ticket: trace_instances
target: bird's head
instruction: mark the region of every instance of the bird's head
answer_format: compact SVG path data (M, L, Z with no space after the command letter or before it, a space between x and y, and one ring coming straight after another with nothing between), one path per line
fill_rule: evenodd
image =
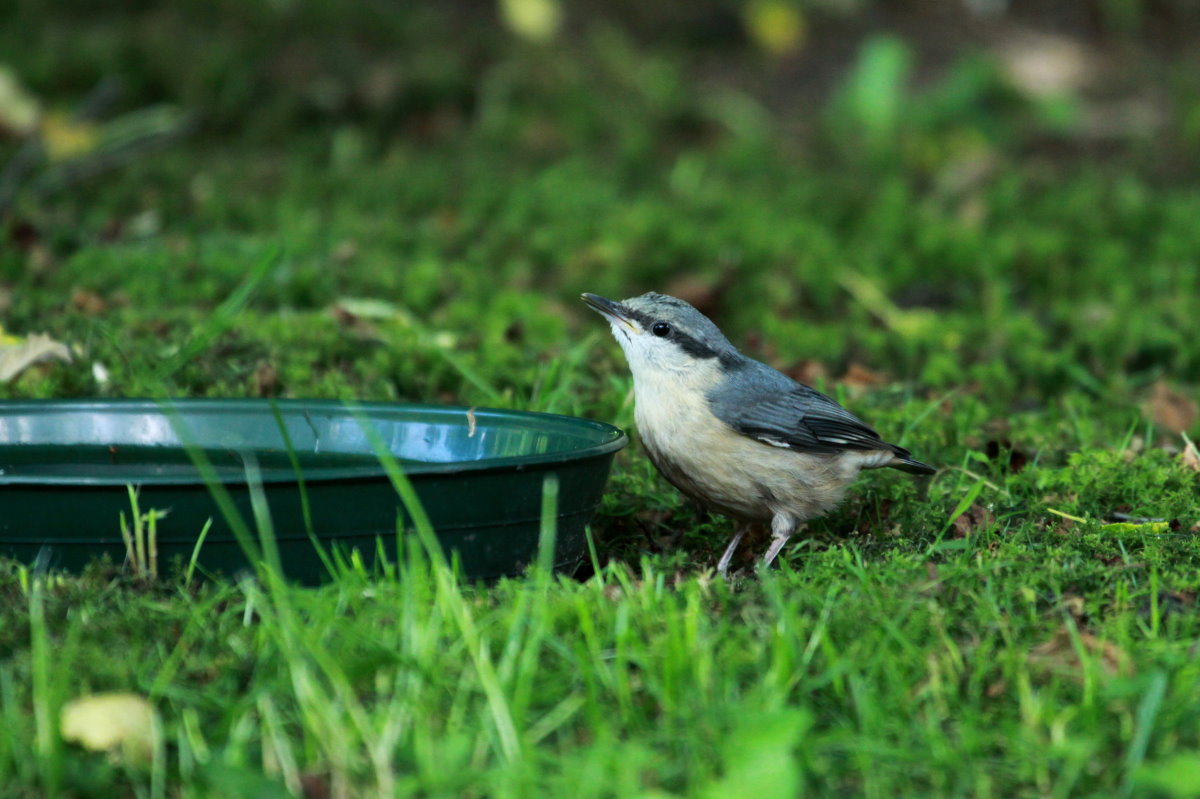
M594 294L582 294L583 300L608 320L614 335L624 351L635 378L655 372L683 372L695 368L700 361L723 367L742 356L713 322L685 301L667 295L651 292L640 296L616 302Z

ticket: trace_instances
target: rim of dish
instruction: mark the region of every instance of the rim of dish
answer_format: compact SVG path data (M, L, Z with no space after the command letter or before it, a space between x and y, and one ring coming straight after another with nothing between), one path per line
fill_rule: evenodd
M0 400L0 418L30 411L116 412L125 414L152 411L167 413L173 408L185 416L190 409L210 412L250 412L263 415L265 422L275 425L273 406L282 414L298 414L308 409L353 418L360 413L368 423L376 416L418 411L441 417L461 414L466 419L516 418L593 431L603 438L586 446L549 452L446 462L401 463L404 474L413 476L500 471L581 461L614 453L628 444L628 434L610 423L573 416L533 411L414 403L359 403L322 399L183 398L159 400L136 398L113 399L21 400ZM206 485L205 479L198 474L143 475L139 477L91 475L25 475L0 473L0 485L93 486L136 485ZM387 478L387 471L382 461L375 457L371 462L349 466L324 466L300 470L305 484ZM298 483L296 473L290 469L272 469L260 475L262 484ZM220 472L215 481L224 484L248 484L246 476ZM170 444L171 451L186 450L182 444ZM0 449L24 445L0 443ZM362 457L374 457L373 451L364 451Z

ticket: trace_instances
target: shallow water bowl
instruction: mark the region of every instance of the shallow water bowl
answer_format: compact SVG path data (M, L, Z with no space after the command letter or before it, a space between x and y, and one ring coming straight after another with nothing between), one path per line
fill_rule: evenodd
M395 404L346 405L337 401L177 400L164 403L141 400L0 402L0 555L74 571L104 554L120 564L127 557L119 517L132 518L129 485L137 489L140 512L168 511L157 523L157 558L163 572L194 557L202 572L233 574L251 565L210 488L220 482L251 531L256 531L251 495L260 483L287 577L312 584L330 576L327 562L357 558L372 569L380 553L394 563L398 526L411 529L411 521L374 447L385 447L407 475L446 553L456 553L466 578L487 579L516 574L536 558L546 477L558 477L555 567L572 570L586 554L585 529L600 499L613 456L628 441L619 428L579 418L527 412ZM207 483L196 463L198 450L211 465ZM197 540L210 519L212 524L197 551Z

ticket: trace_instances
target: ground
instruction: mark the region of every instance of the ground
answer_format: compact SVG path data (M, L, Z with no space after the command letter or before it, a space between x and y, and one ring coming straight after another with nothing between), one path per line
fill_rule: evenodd
M0 30L8 67L51 114L43 126L47 156L22 169L17 191L1 178L0 321L8 336L42 332L75 348L73 363L45 362L0 386L0 397L157 396L353 397L571 412L629 428L593 531L598 553L573 577L538 572L490 586L465 585L418 547L393 580L352 571L317 590L263 581L145 582L108 564L82 575L43 575L12 561L0 566L0 783L6 796L1192 796L1199 792L1200 91L1186 52L1147 39L1187 5L1101 3L1099 28L1056 30L1126 80L1046 94L1024 87L991 50L945 51L927 56L903 8L866 3L832 21L804 4L781 6L801 14L807 38L787 52L740 34L740 4L713 6L709 15L589 20L587 5L571 9L556 42L527 42L492 19L492 5L447 4L444 9L335 11L301 0L291 3L177 3L100 16L84 2L51 18L36 2L19 3ZM809 524L777 568L724 583L711 572L733 525L689 506L655 473L635 440L630 381L616 343L578 297L583 290L624 298L653 288L689 298L748 352L832 394L913 455L940 468L924 480L889 471L866 474L836 513ZM110 690L147 698L158 716L150 753L100 754L59 737L59 713L68 700ZM832 79L796 81L797 65L823 51ZM14 177L21 141L10 133L1 176ZM384 301L381 319L353 314L353 298ZM106 101L105 77L124 90Z

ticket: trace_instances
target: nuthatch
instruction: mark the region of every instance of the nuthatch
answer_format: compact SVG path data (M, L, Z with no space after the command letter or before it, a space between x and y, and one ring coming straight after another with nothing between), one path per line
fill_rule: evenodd
M773 537L762 563L769 566L800 524L835 508L862 468L890 467L916 474L933 474L935 469L912 458L908 450L884 441L872 428L828 397L739 352L712 321L681 299L652 292L618 303L593 294L582 294L583 300L607 319L628 361L634 380L635 417L640 436L655 467L676 487L705 506L744 522L770 522ZM719 560L718 572L724 576L746 528L740 527Z

